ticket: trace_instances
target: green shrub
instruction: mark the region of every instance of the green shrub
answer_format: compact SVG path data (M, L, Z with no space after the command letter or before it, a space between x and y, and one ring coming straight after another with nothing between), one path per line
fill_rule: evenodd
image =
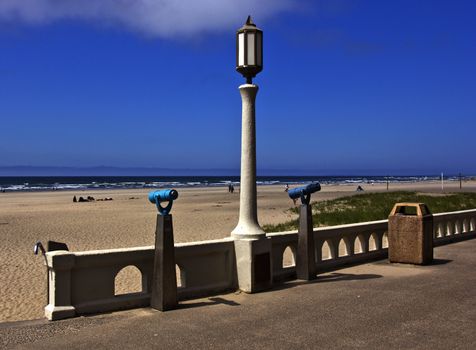
M437 213L471 209L476 208L476 193L455 193L443 195L437 194L428 194L400 191L398 192L368 193L354 195L326 201L312 203L313 217L313 221L314 227L321 226L329 226L370 221L386 219L395 203L402 202L413 202L426 203L432 213ZM277 232L290 230L294 230L298 228L298 218L278 225L265 225L264 228L266 232ZM298 208L291 208L291 212L298 213Z

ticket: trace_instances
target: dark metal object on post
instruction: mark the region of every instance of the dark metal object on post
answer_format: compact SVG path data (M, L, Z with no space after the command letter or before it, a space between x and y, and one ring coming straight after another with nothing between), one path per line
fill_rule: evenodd
M47 259L46 254L46 252L61 250L64 250L69 251L67 244L60 242L52 241L48 241L47 244L47 249L46 251L41 241L37 241L37 242L34 247L34 253L36 256L40 252L44 259L44 263L46 267L46 283L47 287L46 300L47 305L49 302L49 296L50 292L49 283L49 271Z
M178 192L174 190L151 191L148 196L149 201L157 205L158 211L155 238L155 250L151 297L151 307L160 311L165 311L175 309L178 303L177 292L177 282L175 268L175 252L173 232L172 217L169 213L174 199L178 198ZM165 201L169 202L165 208L159 204Z

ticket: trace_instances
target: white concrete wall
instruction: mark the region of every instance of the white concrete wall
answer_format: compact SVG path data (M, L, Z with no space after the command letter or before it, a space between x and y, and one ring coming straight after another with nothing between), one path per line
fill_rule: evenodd
M49 275L49 303L45 308L45 316L51 320L75 316L81 314L103 312L149 305L154 256L154 246L79 252L55 251L46 253ZM199 297L237 288L236 262L233 238L227 239L179 244L175 245L176 264L181 268L182 286L178 290L179 299ZM385 241L388 224L387 220L313 229L316 249L316 267L319 272L332 270L348 264L357 264L387 257L387 247ZM476 209L434 215L434 244L439 245L476 237ZM271 240L273 275L274 281L294 279L296 273L295 266L283 267L283 253L289 246L295 255L297 244L297 230L288 232L270 233L266 236ZM114 286L116 275L124 268L131 265L138 268L142 276L142 292L115 296ZM330 257L324 260L323 249L325 241L330 248ZM359 242L362 250L355 249Z
M47 253L47 257L49 273L49 303L45 309L45 315L50 320L63 318L81 314L103 312L149 305L152 279L154 255L154 246L79 252L54 251ZM175 245L176 264L181 269L182 287L178 289L179 299L196 297L237 289L233 238L228 239L180 244ZM136 266L142 274L142 292L115 296L115 276L126 266Z

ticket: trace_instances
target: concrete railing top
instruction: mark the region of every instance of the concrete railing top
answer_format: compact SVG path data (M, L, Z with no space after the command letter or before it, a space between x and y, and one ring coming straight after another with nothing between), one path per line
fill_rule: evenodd
M476 209L470 209L468 210L455 211L451 212L439 213L433 214L433 216L438 216L436 217L443 216L453 215L464 214L468 214L475 213L476 215Z
M265 235L273 237L276 236L281 236L291 234L296 234L299 232L296 230L289 230L291 231L274 232L268 233Z
M315 227L312 229L316 232L317 231L340 230L350 228L358 228L367 227L373 225L379 225L384 224L388 222L388 220L384 219L386 220L381 220L364 222L347 224L328 226ZM275 232L267 233L267 236L273 237L291 234L296 234L299 232L296 230L289 230L291 231L287 231Z
M78 257L83 256L88 256L107 255L117 253L123 253L143 251L147 251L154 250L154 245L148 246L141 246L126 248L118 248L98 250L78 251L71 252L65 251L53 251L45 253L47 256L60 255L64 255L73 254ZM233 242L234 239L231 237L227 237L222 239L210 240L199 241L179 243L175 243L175 248L188 247L194 247L215 244L228 243Z
M79 257L80 256L100 255L104 255L116 253L123 253L132 252L152 250L154 249L154 246L140 246L142 247L120 248L98 250L82 251L74 252L74 255ZM51 252L47 252L47 254L56 254L61 251L53 251Z

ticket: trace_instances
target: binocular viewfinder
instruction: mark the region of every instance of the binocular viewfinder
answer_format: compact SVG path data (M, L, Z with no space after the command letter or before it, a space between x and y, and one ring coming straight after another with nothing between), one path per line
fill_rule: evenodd
M316 182L304 186L292 189L288 191L288 194L291 199L296 200L301 197L301 200L302 204L309 204L310 200L310 197L312 193L320 191L321 189L320 183Z
M161 190L153 191L149 193L148 198L151 203L156 204L158 210L161 215L168 215L171 209L174 200L178 198L178 192L174 189L168 189L166 190ZM159 204L163 202L168 202L167 206L163 207Z

